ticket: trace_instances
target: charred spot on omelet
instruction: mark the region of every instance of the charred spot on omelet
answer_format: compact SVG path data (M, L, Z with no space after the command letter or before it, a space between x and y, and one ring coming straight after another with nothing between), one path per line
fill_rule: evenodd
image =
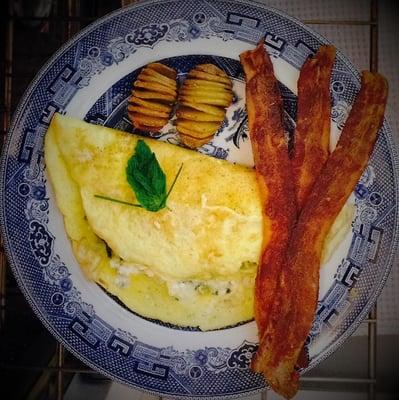
M138 137L58 115L53 119L45 140L45 155L47 168L75 255L86 275L117 297L133 311L143 316L182 326L198 326L201 330L217 329L251 319L253 315L253 284L261 245L262 219L255 176L252 170L208 157L180 147L145 139L155 153L167 177L168 187L180 163L184 162L184 170L168 201L171 211L165 209L156 213L95 199L94 194L104 194L135 203L135 195L125 182L124 168ZM241 270L242 265L250 265L245 271ZM127 251L131 243L138 244Z

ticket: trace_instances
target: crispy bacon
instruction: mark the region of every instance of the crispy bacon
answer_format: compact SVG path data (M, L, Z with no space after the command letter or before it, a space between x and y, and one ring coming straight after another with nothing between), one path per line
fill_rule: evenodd
M335 48L331 46L321 46L313 58L307 59L301 69L298 81L298 95L297 116L295 136L295 144L292 161L293 172L298 212L302 209L308 195L313 185L329 156L330 126L331 103L330 92L330 79L335 57Z
M271 312L270 307L274 303L277 284L296 214L295 197L287 143L284 136L283 119L283 105L277 81L274 75L272 64L262 42L253 50L244 52L239 56L246 75L246 100L250 134L255 163L256 173L262 199L265 218L264 232L271 232L270 237L264 234L264 244L255 284L255 305L254 312L260 338L267 324L267 320Z
M331 105L330 82L336 51L335 46L327 45L320 47L314 56L306 60L301 69L297 85L298 89L295 139L295 144L291 160L298 214L299 214L313 185L329 156L329 152L331 117ZM308 366L308 355L304 346L298 360L298 366L302 368Z
M297 391L299 375L295 368L298 357L312 325L316 309L318 295L320 258L324 240L333 222L358 181L368 161L382 123L387 98L388 88L386 80L377 73L363 72L361 89L357 96L349 115L336 148L327 161L308 197L306 203L295 227L287 253L286 261L281 271L279 285L267 326L252 364L255 371L262 372L273 389L287 398L293 397Z

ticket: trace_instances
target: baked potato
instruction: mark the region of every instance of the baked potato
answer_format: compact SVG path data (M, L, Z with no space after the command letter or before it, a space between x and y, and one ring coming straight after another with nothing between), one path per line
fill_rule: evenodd
M187 147L194 148L200 147L211 140L221 125L225 117L226 109L231 103L233 98L232 83L230 79L224 71L218 67L212 64L201 64L190 70L179 91L176 127L182 141Z
M144 67L137 79L133 84L133 88L127 109L129 118L136 129L155 132L159 131L168 121L172 110L177 98L176 70L160 63L152 63Z

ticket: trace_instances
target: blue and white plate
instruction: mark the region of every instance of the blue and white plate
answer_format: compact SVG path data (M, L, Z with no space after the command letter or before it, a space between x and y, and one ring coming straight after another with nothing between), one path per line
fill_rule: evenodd
M141 318L125 309L96 285L85 280L73 255L46 173L43 157L43 138L53 114L59 112L100 124L131 130L126 114L126 105L132 81L142 66L153 61L161 61L176 68L181 78L195 63L210 62L220 65L234 81L235 98L223 126L213 141L199 150L209 155L249 165L253 163L246 121L243 73L237 58L242 51L252 48L263 37L271 55L284 98L286 130L291 133L295 127L296 83L300 67L306 58L327 41L299 22L277 11L251 1L201 0L150 0L112 13L88 27L58 51L35 78L17 109L3 154L1 169L1 219L6 251L15 276L33 309L50 331L74 354L90 366L119 381L150 392L172 396L230 397L257 392L265 387L264 379L249 370L250 359L257 346L257 333L254 321L231 328L208 332L181 329ZM387 278L398 241L398 160L394 152L389 125L385 122L370 162L351 198L355 211L351 227L321 271L319 302L316 317L308 342L311 368L333 352L357 327L375 301ZM332 135L334 143L360 86L359 74L339 51L332 78ZM177 144L174 126L170 123L158 137Z

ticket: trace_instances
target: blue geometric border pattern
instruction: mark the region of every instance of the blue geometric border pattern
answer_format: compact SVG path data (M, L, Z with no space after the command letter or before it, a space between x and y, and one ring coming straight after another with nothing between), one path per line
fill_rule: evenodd
M159 42L186 42L216 37L227 42L241 41L255 43L264 36L266 46L273 57L279 57L298 69L308 55L327 41L297 21L277 11L251 1L176 0L159 2L151 0L116 12L100 20L83 31L57 53L42 70L27 91L16 112L4 150L1 167L1 225L7 254L17 280L32 307L50 331L72 352L88 364L117 380L148 391L179 397L234 397L244 393L249 394L265 388L263 378L249 371L249 362L256 348L256 343L244 342L236 348L209 347L181 352L173 348L158 348L142 342L133 335L109 324L98 316L93 306L82 301L83 296L75 287L68 268L54 250L55 237L48 228L49 216L43 157L43 138L54 112L63 112L79 90L90 85L91 78L134 54L139 47L155 48ZM350 250L338 268L334 283L319 304L315 323L308 341L309 346L327 331L333 337L326 348L311 359L310 368L336 349L356 328L377 297L387 277L398 242L398 161L391 139L389 125L385 122L369 165L355 191L356 209ZM359 86L359 75L339 51L332 79L333 119L338 126L342 125Z

